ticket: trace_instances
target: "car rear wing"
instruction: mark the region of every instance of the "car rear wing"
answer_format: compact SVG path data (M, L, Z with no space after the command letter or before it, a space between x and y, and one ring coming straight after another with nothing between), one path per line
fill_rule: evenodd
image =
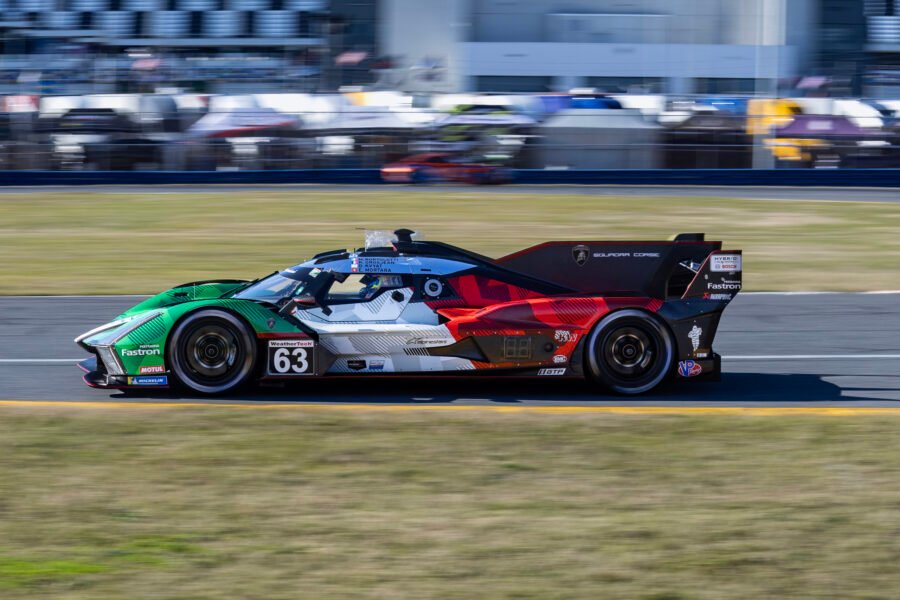
M706 241L703 233L678 234L671 241L554 241L534 246L496 260L496 264L508 269L585 294L652 297L662 299L679 299L685 297L712 256L721 251L722 243L718 241ZM690 293L695 293L697 286Z

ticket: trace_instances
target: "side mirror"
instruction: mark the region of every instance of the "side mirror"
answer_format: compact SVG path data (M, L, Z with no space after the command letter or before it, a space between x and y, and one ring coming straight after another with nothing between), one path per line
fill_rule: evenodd
M307 307L314 306L318 303L313 295L303 295L293 298L292 300L294 304Z
M316 298L311 295L302 295L290 299L282 305L278 312L280 315L284 316L292 314L295 308L300 307L313 307L318 304Z

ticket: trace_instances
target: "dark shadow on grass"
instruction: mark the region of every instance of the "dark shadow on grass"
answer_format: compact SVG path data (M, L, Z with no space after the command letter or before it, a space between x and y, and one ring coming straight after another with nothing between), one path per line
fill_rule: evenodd
M617 396L604 393L587 382L572 380L528 380L481 378L463 379L451 378L389 378L306 380L278 388L253 388L237 394L216 398L220 402L247 401L274 403L347 403L424 405L428 404L579 405L767 405L825 403L843 402L852 404L861 401L883 399L883 389L878 390L880 394L867 397L864 390L854 389L854 398L841 397L841 387L825 381L818 375L803 374L727 373L720 382L704 381L679 381L668 384L647 395L635 397ZM180 394L176 392L153 392L141 390L125 393L115 393L110 397L154 401L166 400L185 401L210 400L205 397Z

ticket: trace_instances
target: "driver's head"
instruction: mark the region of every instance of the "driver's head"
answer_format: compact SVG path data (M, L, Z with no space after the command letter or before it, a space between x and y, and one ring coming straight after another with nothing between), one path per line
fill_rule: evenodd
M364 286L360 292L360 296L364 298L368 298L374 295L381 287L381 278L376 275L364 275L360 281Z

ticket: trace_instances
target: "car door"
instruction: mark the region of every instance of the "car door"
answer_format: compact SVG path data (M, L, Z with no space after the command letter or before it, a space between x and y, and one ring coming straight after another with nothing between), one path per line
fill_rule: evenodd
M404 280L404 276L395 274L351 273L344 275L343 281L335 280L324 295L324 306L318 306L302 311L301 319L329 323L384 323L397 321L413 296L413 289Z
M412 275L349 273L343 281L335 281L324 296L324 305L297 311L294 316L319 334L319 342L334 358L329 373L413 372L453 370L473 368L470 361L450 357L432 356L427 353L429 349L452 344L456 341L445 326L438 324L433 312L422 301L410 302L415 294Z

